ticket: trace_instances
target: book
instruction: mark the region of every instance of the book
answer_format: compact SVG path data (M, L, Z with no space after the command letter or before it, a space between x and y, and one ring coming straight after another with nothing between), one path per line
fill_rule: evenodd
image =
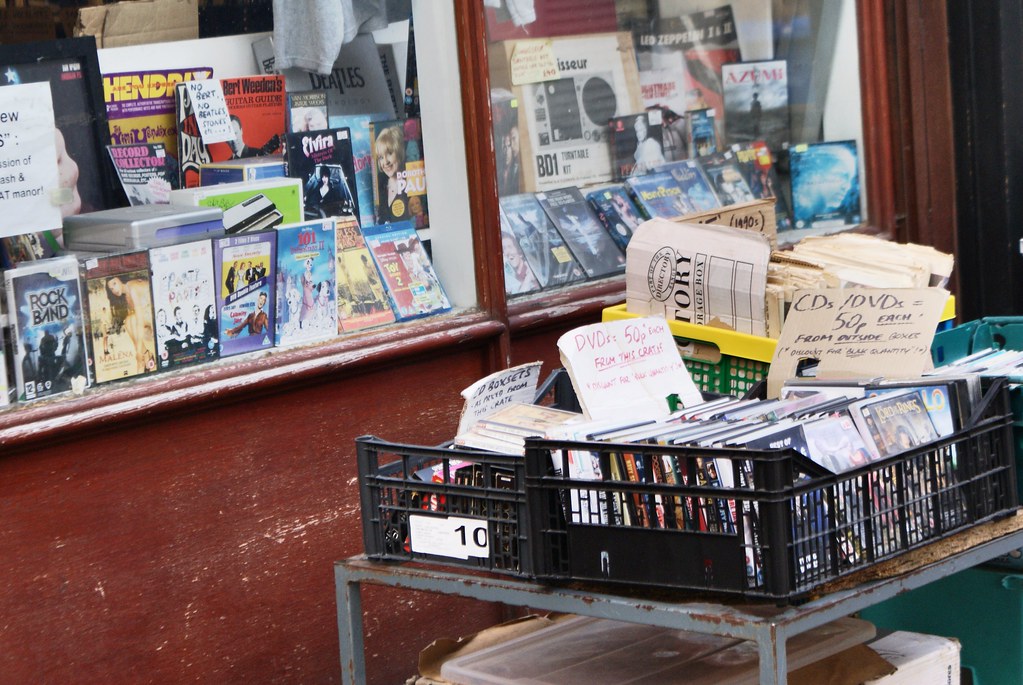
M331 217L354 216L358 219L360 211L354 182L355 172L350 130L346 128L287 133L287 176L303 181L304 217L307 221Z
M148 251L138 251L129 253L86 259L83 268L84 285L87 295L87 308L90 332L88 348L93 381L98 384L148 374L157 370L151 286Z
M686 132L689 157L698 157L716 153L718 149L717 125L714 110L710 108L689 110L686 114Z
M702 212L720 207L721 203L713 189L710 181L697 161L690 159L671 164L667 169L695 212Z
M367 227L363 229L365 239L384 281L396 318L401 321L428 316L450 310L451 305L411 221Z
M178 186L177 161L167 153L163 143L141 143L139 144L107 145L106 147L128 201L133 206L168 202L169 192Z
M318 74L295 68L283 69L287 92L322 91L327 94L327 110L330 117L371 112L383 112L390 118L396 117L375 41L371 33L360 33L342 46L330 74Z
M381 43L376 46L392 103L393 111L408 114L404 112L404 84L400 83L395 52L395 45L391 43ZM407 48L414 50L414 44L407 44Z
M215 277L219 326L220 356L229 356L273 347L275 342L276 272L276 256L277 234L274 230L214 238Z
M377 121L371 123L371 140L375 215L377 223L411 220L418 230L429 228L427 184L421 126L418 117L401 120Z
M656 217L671 219L680 217L694 212L694 208L670 172L657 172L643 176L627 179L626 185L635 203L647 220Z
M617 181L631 176L646 174L665 163L662 146L661 125L661 110L654 109L649 112L612 117L609 122L610 144L612 149L613 175Z
M329 218L277 226L277 258L276 289L277 293L275 335L276 346L286 346L324 340L338 335L335 271L335 219Z
M515 234L511 229L505 214L501 210L500 215L505 289L508 296L526 294L540 290L541 286L528 262Z
M375 178L373 168L371 138L371 124L375 121L389 119L390 115L382 113L366 114L330 115L329 120L329 128L349 128L355 174L354 179L355 188L353 191L356 197L359 209L358 214L360 226L378 224L374 202L374 192Z
M586 194L586 199L593 207L598 218L617 245L624 251L633 233L643 220L638 209L633 203L627 189L621 184L612 184Z
M287 93L286 130L291 133L323 130L329 128L327 101L327 93L321 89L317 91L303 91Z
M764 141L770 150L781 150L789 140L789 108L787 66L786 60L773 60L722 64L721 71L725 116L724 127L726 144Z
M569 187L536 194L537 199L586 273L588 277L595 278L623 272L625 265L625 255L598 220L592 208L582 195L578 188Z
M202 164L240 158L259 156L281 152L286 129L285 118L286 107L284 78L278 74L220 79L225 101L236 135L233 141L207 144L202 139L186 84L178 83L175 88L178 143L179 187L186 188L199 186L199 169Z
M796 145L789 149L789 163L792 193L793 226L798 229L811 228L837 228L859 224L861 219L857 148L855 141L835 141Z
M264 230L282 223L295 223L303 220L303 203L302 182L298 179L283 177L263 180L221 184L207 187L185 188L171 191L170 204L187 206L218 207L223 210L223 225L225 233L232 234Z
M58 395L75 390L79 392L89 385L89 375L86 362L84 312L77 260L72 255L30 262L7 270L4 274L8 316L11 324L11 346L13 350L14 374L18 401L30 401ZM3 405L7 403L6 387L2 396ZM7 384L4 370L4 387Z
M508 89L493 88L491 92L491 100L496 172L498 179L498 196L503 197L522 193L522 171L520 143L518 100Z
M706 175L709 182L722 206L727 206L749 202L755 199L750 189L732 158L721 152L701 157L697 160Z
M721 66L726 63L739 61L740 55L737 31L731 5L724 5L713 9L653 20L635 32L637 63L640 72L667 71L682 84L684 108L678 111L713 109L715 122L721 122L724 116L723 95L721 83Z
M395 317L385 290L382 278L368 248L357 220L353 217L342 217L337 219L336 233L338 322L339 332L349 332L393 322Z
M406 60L404 99L404 114L405 118L418 117L420 113L418 70L415 43L414 15L410 12L408 20L408 34Z
M541 288L556 287L584 280L587 276L533 193L518 194L500 198L500 207L531 269L538 280Z
M155 326L155 338L158 368L162 370L211 361L219 356L219 332L216 300L212 242L208 239L150 249L150 264Z

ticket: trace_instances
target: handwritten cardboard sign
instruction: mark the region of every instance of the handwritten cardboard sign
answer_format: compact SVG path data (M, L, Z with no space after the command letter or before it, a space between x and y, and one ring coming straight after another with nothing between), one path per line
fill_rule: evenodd
M677 349L666 320L657 316L606 322L576 328L563 335L558 342L562 360L572 379L573 386L584 412L590 419L640 417L646 419L669 414L668 395L677 394L683 407L702 402L702 396L688 372Z
M879 289L847 288L799 291L795 294L774 353L768 378L768 396L776 398L783 382L794 376L801 359L818 359L817 376L821 378L883 377L896 379L919 376L931 367L930 346L949 293L938 288L902 289Z
M542 362L536 361L493 373L477 381L461 392L465 402L459 422L457 434L466 433L478 420L503 407L514 402L532 402L537 389Z
M516 42L510 62L511 81L513 85L520 85L557 79L561 76L558 64L553 52L552 41L548 40L522 40Z
M51 91L48 82L0 86L0 236L11 236L31 231L59 228L62 224L61 203L71 190L61 192L56 133Z
M208 145L214 143L231 141L236 137L230 117L221 83L216 78L207 80L191 81L186 83L189 98L203 142Z

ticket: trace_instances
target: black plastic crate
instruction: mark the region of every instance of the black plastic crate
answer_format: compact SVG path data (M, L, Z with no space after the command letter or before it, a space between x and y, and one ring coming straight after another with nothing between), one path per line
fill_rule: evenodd
M1011 514L1018 506L1009 396L1003 383L991 387L965 429L945 439L834 476L793 450L710 449L528 439L526 453L526 508L530 514L527 555L537 576L549 581L588 580L719 592L788 602L797 600L828 582L971 526ZM735 487L726 491L704 485L677 485L609 479L613 457L628 454L647 460L668 457L681 473L696 474L705 459L714 459L719 472L730 471ZM583 450L599 461L602 481L571 479L566 460L568 450ZM637 519L659 515L658 502L664 512L665 527L646 527Z
M453 448L449 445L427 447L388 442L372 436L363 436L356 440L365 554L373 559L432 561L530 577L534 572L526 531L525 463L522 456ZM534 402L569 411L581 411L569 377L564 370L556 370L537 391ZM456 543L449 554L431 554L422 550L436 548L432 540L412 545L409 526L422 523L430 531L432 525L447 525L453 518L455 533L447 535L447 541ZM424 469L436 469L437 479L423 480ZM464 558L451 555L469 552Z
M533 567L522 522L527 522L523 457L471 450L416 446L385 442L370 435L356 439L360 481L364 545L367 556L374 559L435 561L518 575L532 576ZM434 540L438 534L417 536L414 550L410 538L410 529L419 524L426 531L436 531L437 526L449 526L451 530L443 541L456 546L438 546ZM436 469L439 483L417 476L425 469Z

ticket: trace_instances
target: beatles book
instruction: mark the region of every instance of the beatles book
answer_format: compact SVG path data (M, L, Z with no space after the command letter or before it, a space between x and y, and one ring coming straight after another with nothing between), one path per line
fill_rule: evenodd
M587 193L586 198L594 209L598 218L621 249L625 250L633 233L643 220L639 211L633 203L624 185L620 184L611 184L602 188Z
M599 221L593 209L582 195L578 188L567 187L543 193L537 193L536 197L589 277L596 278L625 271L625 255ZM636 180L648 177L632 177Z
M655 109L649 112L614 117L609 120L610 141L613 159L613 175L617 181L631 176L647 174L665 163L662 144L661 123L661 110Z
M413 221L416 229L429 228L427 185L421 123L417 117L403 120L378 121L371 123L371 142L374 183L374 201L377 224L407 220Z
M542 288L559 286L584 280L586 275L540 204L532 193L501 197L500 204L510 227L533 272Z
M675 181L671 173L662 171L641 177L631 178L626 181L626 185L636 204L646 219L658 217L672 219L694 213L694 209L689 200Z
M221 357L274 347L275 337L274 331L276 296L276 257L277 235L276 231L264 231L214 239L215 276Z
M35 400L75 390L79 392L89 384L86 362L84 314L77 261L72 255L32 262L4 271L8 315L11 323L14 371L18 401ZM4 392L3 403L8 399Z
M87 308L90 325L89 348L89 362L92 368L92 377L97 384L148 374L157 371L153 308L148 251L128 253L87 259L84 263L83 272L87 297Z
M354 182L355 172L350 129L340 128L287 134L287 175L303 182L304 216L307 221L342 216L359 216L357 189Z
M366 244L360 226L354 217L337 218L336 232L338 328L340 332L349 332L393 322L395 317L385 290L381 276Z
M220 162L229 159L259 156L281 152L286 130L286 105L284 79L281 75L265 75L230 78L220 80L235 136L233 141L206 144L202 139L186 84L180 82L176 87L176 122L178 138L179 187L184 188L199 186L199 168L203 163Z
M789 138L789 104L786 62L782 60L745 62L722 65L722 81L725 115L724 127L727 144L744 143L761 140L765 142L771 150L781 150Z
M451 306L411 220L389 224L367 227L363 229L366 242L382 276L397 319L401 321L428 316L449 310Z
M162 370L214 360L219 356L218 344L219 336L214 284L213 247L209 239L150 249L150 256L155 322L155 332L158 366Z
M699 164L693 159L673 163L668 169L675 181L686 197L695 212L701 212L719 208L721 204L710 183Z
M860 191L856 142L851 140L797 145L789 150L793 220L795 229L814 228L837 228L860 224Z
M285 346L323 340L337 335L336 270L335 252L336 246L335 219L329 219L277 226L276 345Z

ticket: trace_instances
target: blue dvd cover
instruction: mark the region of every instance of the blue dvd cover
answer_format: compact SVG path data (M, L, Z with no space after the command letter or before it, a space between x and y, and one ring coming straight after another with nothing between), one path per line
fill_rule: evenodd
M643 220L638 209L633 203L628 192L623 184L614 184L589 193L585 196L595 210L598 218L621 249L625 250L635 230Z
M695 211L699 212L711 210L720 207L721 203L710 184L708 179L699 165L695 160L689 159L670 164L667 169L672 175L675 181L687 198Z
M859 224L861 220L860 201L860 189L856 143L850 140L797 145L789 150L794 227L798 229L813 228L837 228Z
M658 217L671 219L694 213L694 208L677 183L671 173L663 171L643 176L630 178L625 182L636 204L647 219Z
M284 346L313 342L333 337L338 334L337 322L335 241L335 219L327 219L277 226L277 259L276 346Z
M214 241L215 270L221 357L271 348L275 345L276 270L276 250L277 234L275 230L222 237Z
M527 261L542 288L555 287L584 280L586 275L535 196L531 193L501 197L500 205Z

